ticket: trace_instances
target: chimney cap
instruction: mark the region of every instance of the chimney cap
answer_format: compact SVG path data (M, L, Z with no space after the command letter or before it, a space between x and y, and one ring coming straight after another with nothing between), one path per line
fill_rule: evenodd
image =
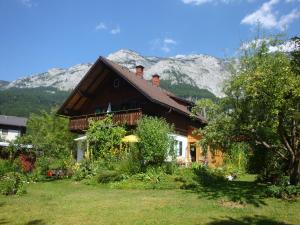
M141 65L138 65L134 68L139 68L143 69L145 68Z
M152 75L152 77L159 77L157 78L161 77L157 74L153 74L155 75Z

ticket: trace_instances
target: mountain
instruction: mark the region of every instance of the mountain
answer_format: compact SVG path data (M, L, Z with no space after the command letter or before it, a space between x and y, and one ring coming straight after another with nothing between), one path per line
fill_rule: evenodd
M7 81L0 80L0 89L5 87L10 83Z
M123 49L109 55L108 58L109 59L130 69L130 70L134 70L135 66L139 64L143 65L145 68L145 78L150 79L152 75L156 73L160 75L162 80L167 80L169 85L189 85L196 88L202 89L206 89L218 96L222 96L222 83L229 75L228 67L229 63L225 60L220 59L210 56L200 54L184 55L179 55L172 57L151 57L143 56L131 50ZM58 68L53 68L43 73L27 76L13 81L6 86L6 88L28 88L49 87L56 88L63 91L68 91L74 88L91 66L93 63L88 63L84 64L79 64L66 69Z
M0 115L4 115L19 116L28 117L32 113L38 113L42 110L49 111L53 108L57 108L60 106L70 93L71 92L58 90L56 88L48 87L39 87L37 88L18 88L0 89Z

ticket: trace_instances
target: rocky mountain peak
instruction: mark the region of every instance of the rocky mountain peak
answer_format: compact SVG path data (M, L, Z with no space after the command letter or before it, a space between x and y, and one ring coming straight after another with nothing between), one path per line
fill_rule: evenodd
M152 75L156 73L160 75L162 79L169 80L173 83L185 83L193 85L203 89L207 89L218 96L222 96L222 83L229 75L227 67L228 63L224 60L216 58L211 56L199 54L183 55L179 55L164 58L143 56L134 51L126 49L122 49L114 53L109 54L107 58L133 71L136 65L140 64L145 67L145 78L150 79ZM21 88L46 87L54 87L63 90L69 90L74 88L79 82L92 65L91 63L81 63L68 68L54 68L50 69L46 72L25 77L16 80L7 85L6 88L16 87Z

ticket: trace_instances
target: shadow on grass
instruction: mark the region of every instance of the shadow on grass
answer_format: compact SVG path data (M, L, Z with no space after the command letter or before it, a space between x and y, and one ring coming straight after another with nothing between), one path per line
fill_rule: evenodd
M9 221L5 219L0 219L0 224L9 224Z
M36 220L32 220L24 224L25 225L46 225L46 224L43 220L37 219Z
M230 181L224 180L224 178L219 176L215 176L211 174L206 174L206 172L200 171L195 171L196 175L195 180L199 185L199 186L196 190L200 197L206 197L209 199L225 199L230 201L237 202L243 204L251 204L257 207L267 204L264 201L264 186L258 184L254 182L242 181Z
M223 219L219 220L217 218L215 221L205 224L208 225L292 225L286 223L273 220L263 216L256 216L252 217L247 217L237 218L227 217Z

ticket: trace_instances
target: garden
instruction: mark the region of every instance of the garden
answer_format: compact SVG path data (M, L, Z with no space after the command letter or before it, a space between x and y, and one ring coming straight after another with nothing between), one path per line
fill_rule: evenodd
M43 112L31 115L28 122L27 133L7 148L1 149L0 172L0 190L1 224L212 224L299 224L300 192L300 146L299 135L300 131L299 102L300 98L299 51L290 56L281 52L269 53L269 45L279 45L277 38L255 46L240 57L240 68L233 70L233 75L225 86L226 97L213 101L206 99L199 100L191 112L207 117L208 125L196 131L202 138L199 143L205 153L209 150L222 149L224 153L224 163L222 167L211 168L206 165L194 163L184 166L177 164L174 143L171 134L174 128L162 118L144 116L134 130L119 124L114 124L110 115L99 121L90 121L90 126L86 133L88 144L84 159L79 162L74 161L75 135L69 132L67 119L55 116L55 112ZM134 135L139 138L137 142L122 142L125 135ZM27 145L33 148L23 148Z

